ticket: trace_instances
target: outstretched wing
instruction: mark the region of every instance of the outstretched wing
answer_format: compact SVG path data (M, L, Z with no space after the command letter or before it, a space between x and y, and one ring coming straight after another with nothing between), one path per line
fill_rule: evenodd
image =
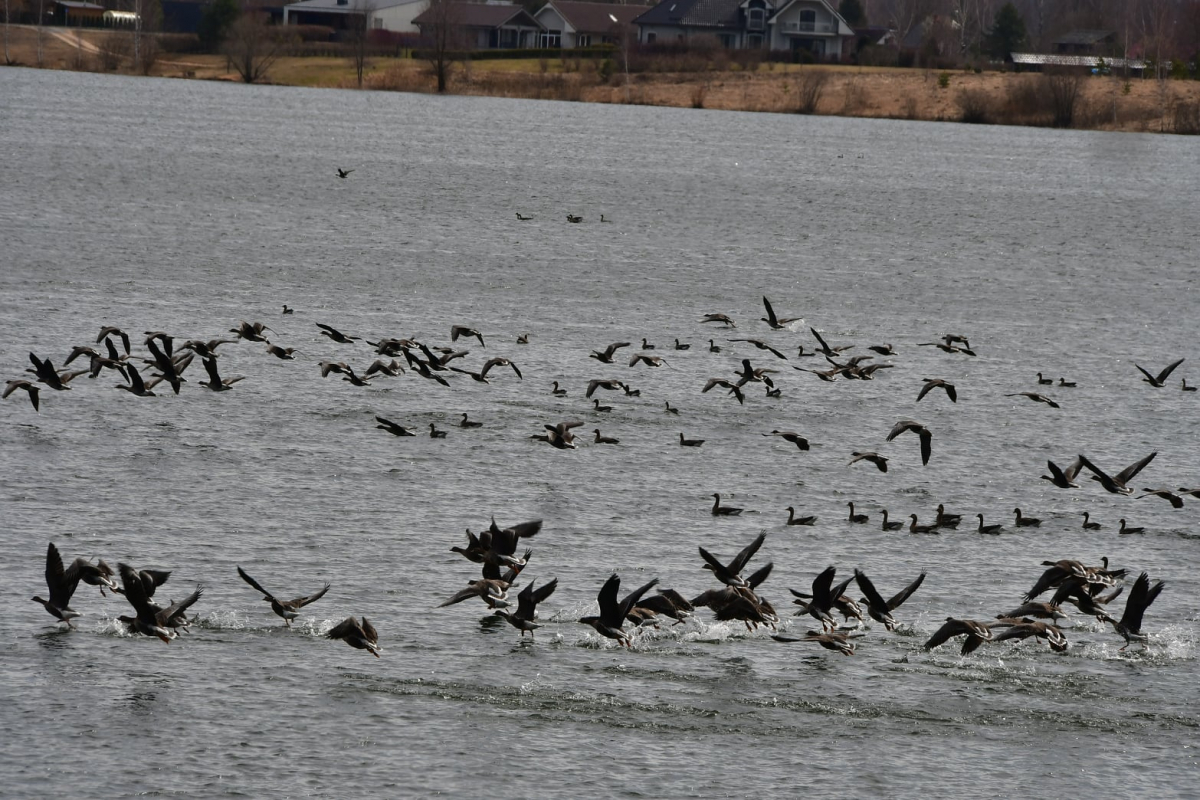
M735 575L741 572L749 560L759 549L764 542L766 537L766 532L764 531L749 545L742 550L729 564L729 571Z
M320 599L326 594L331 585L327 583L321 590L314 594L306 597L299 597L291 602L297 605L297 606L302 607L312 603Z
M926 572L922 572L914 581L887 601L887 608L890 610L895 610L902 604L919 588L926 576Z
M237 566L237 571L240 577L253 588L265 596L267 599L272 600L274 599L272 594L266 590L250 576L239 566Z

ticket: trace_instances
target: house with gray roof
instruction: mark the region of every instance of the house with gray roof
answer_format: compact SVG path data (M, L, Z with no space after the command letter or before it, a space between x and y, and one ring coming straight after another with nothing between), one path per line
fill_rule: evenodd
M459 29L463 47L477 49L535 48L543 26L520 5L488 3L452 2L441 18L452 21L452 27ZM438 14L425 10L413 20L423 34L438 23Z
M633 20L649 8L644 5L619 5L611 3L585 2L578 0L550 0L533 14L545 30L539 36L539 48L571 48L619 42L625 30L631 30Z
M665 0L633 20L639 29L639 40L642 44L689 42L701 38L714 39L724 47L734 49L764 49L797 53L804 51L819 60L838 61L852 52L855 32L826 0Z
M323 25L340 31L350 27L354 18L359 17L364 13L368 14L367 30L383 30L397 32L418 32L413 20L426 8L427 0L301 0L283 6L283 24L302 25Z

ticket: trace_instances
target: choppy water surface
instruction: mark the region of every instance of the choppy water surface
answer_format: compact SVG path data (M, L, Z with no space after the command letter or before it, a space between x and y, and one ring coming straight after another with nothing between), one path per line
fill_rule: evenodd
M115 390L111 373L43 394L38 414L19 391L0 404L0 556L9 589L0 601L0 795L113 798L141 793L261 796L533 795L925 797L974 789L986 794L1187 794L1197 774L1197 499L1175 512L1164 501L1055 489L1037 476L1083 451L1112 471L1158 450L1136 487L1200 485L1200 401L1178 382L1199 383L1194 221L1200 195L1200 149L1181 138L253 87L0 70L0 356L5 380L21 376L31 350L58 363L104 325L212 339L245 319L266 322L274 342L301 349L296 362L274 360L256 343L223 346L222 373L247 377L226 394L203 391L198 363L182 393L142 399ZM867 571L887 594L928 571L894 635L873 623L851 659L699 615L688 624L646 633L626 652L577 623L613 571L631 588L654 577L690 596L717 585L700 567L697 545L728 558L765 529L769 536L754 564L776 564L762 591L780 610L826 566ZM994 644L962 659L953 645L926 654L920 646L946 616L985 618L1014 606L1049 558L1101 559L1169 583L1144 620L1152 642L1144 652L1079 613L1067 625L1071 650L1060 656L1033 642ZM30 596L42 592L46 541L64 552L173 570L167 598L205 586L196 628L171 645L119 632L126 603L80 586L78 632L58 632ZM545 519L526 578L560 580L532 647L476 602L434 609L478 571L448 550L495 515L500 523ZM488 386L454 374L448 389L410 374L359 389L317 370L322 359L369 365L370 349L319 337L316 321L362 337L409 336L448 346L451 323L478 326L488 341L459 362L477 370L490 355L510 356L525 378L497 368ZM876 380L828 383L792 368L810 323L833 345L894 343L897 353ZM708 376L730 376L743 357L777 369L778 399L751 384L745 405L701 388ZM234 573L239 564L284 597L333 586L289 631ZM938 502L966 516L962 531L927 537L879 531L879 510L929 520ZM560 452L528 436L572 417L623 441ZM382 660L321 637L349 614L369 616L381 631ZM647 337L669 363L656 369L589 360L590 350ZM1009 524L1018 504L1043 527L989 538L967 532L974 514ZM599 415L582 396L588 379L626 379L641 397L598 392L614 411ZM922 468L915 438L883 439L905 417L934 431L933 459ZM396 439L373 427L376 414L422 429L435 421L449 437ZM968 335L977 359L915 346L950 332ZM760 323L762 294L803 323L775 332ZM1133 361L1154 371L1186 355L1166 389L1140 383ZM915 404L922 377L957 383L957 406L937 392ZM863 448L890 456L890 472L845 462ZM797 429L814 442L809 453L760 433ZM713 491L748 512L730 520L709 515ZM784 527L787 505L820 518L813 528ZM785 362L730 337L762 338L793 358ZM717 310L739 321L736 333L698 322ZM1042 389L1062 410L1003 395ZM1078 382L1078 388L1037 387L1035 372ZM845 522L847 501L873 517L865 527ZM1143 536L1117 537L1118 517L1147 529ZM708 441L700 450L677 446L679 432ZM812 620L788 617L787 631L802 635ZM1081 531L1085 509L1106 528ZM465 411L484 428L453 427Z

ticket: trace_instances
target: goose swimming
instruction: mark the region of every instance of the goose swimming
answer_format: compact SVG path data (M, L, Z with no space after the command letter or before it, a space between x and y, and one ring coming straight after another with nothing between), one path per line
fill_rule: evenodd
M720 494L713 493L714 501L711 511L712 516L729 516L738 515L742 513L744 509L735 507L723 506L720 503Z

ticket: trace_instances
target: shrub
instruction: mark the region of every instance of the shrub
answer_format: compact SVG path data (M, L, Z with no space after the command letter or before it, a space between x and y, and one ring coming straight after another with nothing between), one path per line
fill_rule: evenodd
M1052 126L1057 127L1072 127L1079 101L1084 78L1080 74L1068 72L1052 72L1046 74L1044 83L1052 113Z
M976 89L967 89L959 92L956 98L957 105L961 113L961 121L970 124L985 124L989 122L990 112L986 93Z
M950 73L946 72L941 72L938 77L938 86L943 89L948 88L950 84Z
M830 74L825 69L805 69L796 73L797 89L796 112L802 114L814 114Z
M1174 133L1186 135L1200 135L1200 102L1191 102L1180 100L1175 103L1172 110L1172 129Z

